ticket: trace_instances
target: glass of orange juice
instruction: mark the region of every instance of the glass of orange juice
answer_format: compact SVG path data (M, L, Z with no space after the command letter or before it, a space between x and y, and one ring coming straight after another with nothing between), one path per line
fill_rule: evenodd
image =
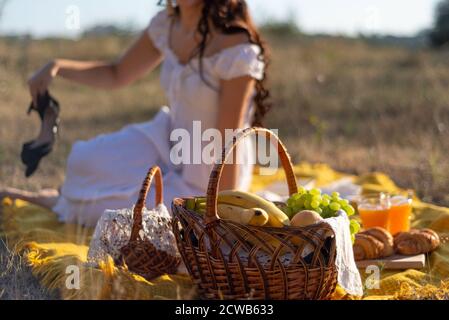
M389 212L389 230L392 235L394 235L400 232L406 232L410 230L410 222L412 210L412 193L407 196L401 195L392 196L390 201L391 205Z
M374 227L381 227L389 231L389 212L391 207L390 198L388 194L382 193L378 193L380 194L375 194L363 196L360 201L358 205L358 210L362 223L363 228L366 229Z

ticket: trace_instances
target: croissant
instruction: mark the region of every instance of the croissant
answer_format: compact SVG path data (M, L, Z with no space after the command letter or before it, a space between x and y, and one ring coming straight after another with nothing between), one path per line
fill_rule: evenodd
M396 252L405 255L414 255L426 253L433 251L438 248L440 244L440 240L438 234L432 230L428 229L421 229L419 230L413 229L409 232L402 232L398 234L394 237L394 248Z
M353 246L354 255L355 261L375 259L380 257L383 249L383 243L378 240L370 235L360 233L355 235L355 242Z
M394 239L392 235L386 230L383 228L379 227L375 227L366 230L361 233L364 234L369 235L371 236L382 243L383 247L382 251L381 249L380 257L388 257L394 254Z

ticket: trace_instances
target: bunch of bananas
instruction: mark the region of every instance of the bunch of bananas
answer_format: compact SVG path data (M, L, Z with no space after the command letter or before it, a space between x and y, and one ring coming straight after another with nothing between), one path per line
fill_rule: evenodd
M246 225L259 226L281 227L290 225L290 221L287 215L273 203L251 193L233 190L219 192L217 201L218 203L217 208L218 214L221 219L229 220ZM195 211L201 214L205 214L206 210L206 197L199 197L187 200L186 207L189 210Z

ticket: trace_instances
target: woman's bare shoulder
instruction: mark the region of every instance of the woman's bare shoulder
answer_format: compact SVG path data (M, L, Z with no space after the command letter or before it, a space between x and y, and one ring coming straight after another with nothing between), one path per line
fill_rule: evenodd
M245 44L250 44L250 42L247 34L242 32L243 33L229 34L216 34L215 38L210 48L210 54L214 54L233 47Z

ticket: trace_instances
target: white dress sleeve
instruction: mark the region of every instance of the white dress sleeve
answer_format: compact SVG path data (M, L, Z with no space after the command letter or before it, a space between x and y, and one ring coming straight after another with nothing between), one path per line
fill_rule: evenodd
M170 24L170 17L168 16L167 9L159 12L156 16L154 16L149 25L147 29L147 32L153 43L161 52L164 52L168 44L168 39Z
M264 75L265 64L260 56L261 49L258 45L252 44L242 44L225 50L220 54L215 66L215 70L219 77L224 80L229 80L244 76L250 76L258 80L262 80Z

